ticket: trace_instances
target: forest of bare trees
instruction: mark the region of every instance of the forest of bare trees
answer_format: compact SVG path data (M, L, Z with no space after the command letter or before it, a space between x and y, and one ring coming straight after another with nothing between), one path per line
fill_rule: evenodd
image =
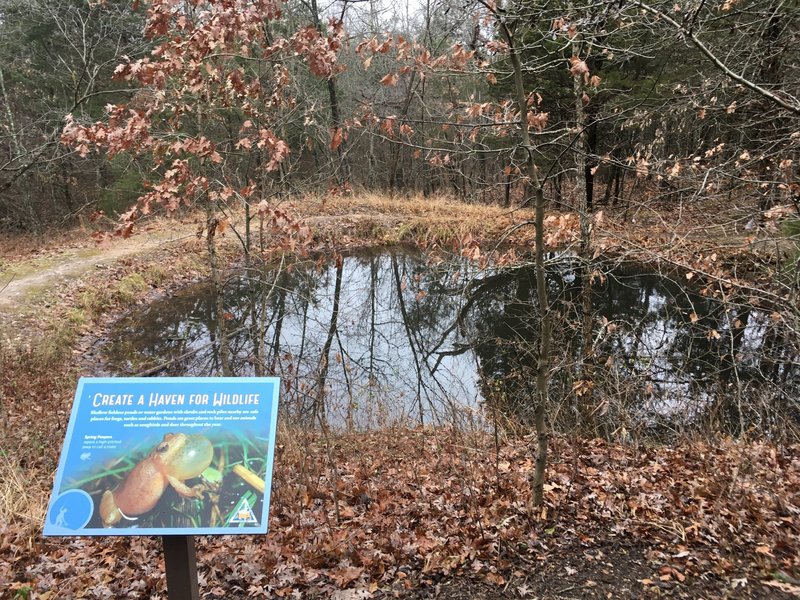
M567 210L636 205L643 199L689 208L698 198L718 197L721 202L757 196L756 223L773 206L796 202L798 137L797 6L792 2L747 2L518 2L431 2L402 5L376 2L280 2L281 17L266 21L262 50L274 39L289 39L291 47L261 58L256 54L223 60L206 51L194 94L196 107L206 107L182 125L184 133L201 130L219 151L225 150L224 177L244 188L263 158L236 145L247 111L215 94L205 95L200 86L231 83L234 71L256 78L283 98L271 108L271 129L288 146L286 159L262 182L274 197L312 191L382 190L398 194L448 194L469 202L500 202L514 207L524 201L529 145L549 208ZM130 151L86 155L59 142L69 114L80 125L108 118L110 105L164 116L170 107L157 104L162 83L135 76L117 65L154 61L150 54L170 29L145 31L145 9L122 2L6 2L0 8L0 95L0 223L6 229L37 229L101 210L109 216L124 213L160 171L152 156ZM521 142L515 71L519 71L531 142ZM153 137L175 134L154 124ZM194 16L203 19L199 3Z

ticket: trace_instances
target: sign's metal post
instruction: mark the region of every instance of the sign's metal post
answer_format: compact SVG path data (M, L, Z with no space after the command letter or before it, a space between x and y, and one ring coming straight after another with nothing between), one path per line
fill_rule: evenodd
M199 594L194 536L188 535L166 535L162 537L164 553L168 595L169 600L199 600Z

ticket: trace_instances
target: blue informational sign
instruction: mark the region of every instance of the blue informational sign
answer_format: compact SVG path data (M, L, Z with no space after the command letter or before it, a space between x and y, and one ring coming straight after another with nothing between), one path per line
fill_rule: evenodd
M267 533L280 381L276 378L83 378L79 381L44 528L44 535L186 535Z

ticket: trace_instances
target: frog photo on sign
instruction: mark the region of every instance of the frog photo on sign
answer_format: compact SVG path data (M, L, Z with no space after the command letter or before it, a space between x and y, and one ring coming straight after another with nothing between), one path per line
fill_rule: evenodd
M104 526L113 526L122 519L127 519L150 511L157 503L169 485L182 497L203 500L206 487L201 483L189 488L183 481L200 476L211 464L214 452L211 442L205 436L168 433L146 458L137 464L122 483L113 491L106 490L103 494L100 506L100 513Z
M227 517L244 501L258 511L263 500L263 486L253 486L252 481L263 478L266 462L266 445L234 433L216 437L216 445L204 434L166 433L158 444L138 447L77 485L95 499L95 510L88 527L122 528L243 526L249 523Z

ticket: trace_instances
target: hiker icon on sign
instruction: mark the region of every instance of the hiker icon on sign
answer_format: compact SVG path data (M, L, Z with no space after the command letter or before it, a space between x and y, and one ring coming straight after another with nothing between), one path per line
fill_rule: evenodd
M60 509L58 514L54 522L55 526L60 527L67 527L66 517L67 511L68 510L66 506L62 506Z
M253 524L258 522L249 502L245 496L240 502L232 517L229 519L228 524Z

